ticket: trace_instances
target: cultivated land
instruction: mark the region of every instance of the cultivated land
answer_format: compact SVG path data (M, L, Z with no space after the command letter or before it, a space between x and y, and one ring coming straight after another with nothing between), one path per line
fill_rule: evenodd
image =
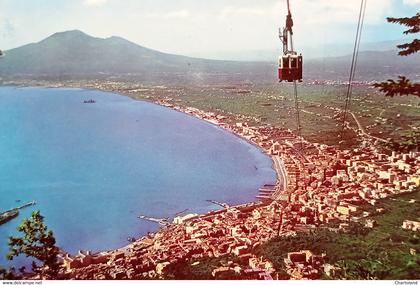
M160 100L165 100L171 103L194 107L209 111L214 111L233 116L242 120L246 120L252 125L270 125L296 129L295 111L292 86L288 84L275 84L277 85L259 86L250 85L205 87L174 92L169 88L167 93L157 91ZM416 131L420 137L420 122L418 118L420 111L420 98L385 98L367 85L362 85L354 88L353 102L351 110L359 119L364 128L372 135L384 138L399 139L404 132L411 130ZM335 145L341 140L337 136L341 128L341 117L339 113L344 106L344 95L347 87L338 85L300 85L299 89L301 114L302 135L309 141ZM135 98L155 100L155 97L147 98L141 93L137 92L131 95ZM357 139L353 132L347 132L345 139ZM349 117L351 127L357 128L356 122Z

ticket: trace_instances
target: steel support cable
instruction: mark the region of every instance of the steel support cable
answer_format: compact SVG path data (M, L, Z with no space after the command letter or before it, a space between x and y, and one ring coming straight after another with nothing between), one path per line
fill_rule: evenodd
M353 76L357 49L359 36L361 20L364 1L365 0L361 0L360 10L359 12L357 29L356 36L354 44L353 51L351 66L350 71L349 78L346 95L344 112L343 117L342 133L341 135L343 138L345 128L345 124L347 120L347 113L349 101L349 97L351 89Z
M359 35L357 48L356 53L355 64L353 74L352 82L354 82L357 66L359 55L360 46L362 33L364 25L364 23L366 8L367 0L365 0L364 3L362 15L362 19L360 29ZM351 108L352 93L353 89L353 84L352 86L351 84L350 89L348 104L347 110L349 111Z
M361 0L360 11L359 11L357 31L353 50L352 61L350 71L348 86L346 94L345 110L344 111L342 129L341 134L341 138L345 137L344 136L344 132L346 127L347 116L350 100L351 98L352 84L354 77L356 67L359 48L361 35L362 25L363 20L364 22L364 13L366 6L366 1L365 0Z
M300 138L301 138L301 132L300 113L298 97L297 86L296 80L293 81L294 85L294 90L295 108L295 112L297 129L297 133ZM292 52L294 52L293 35L293 33L290 29L290 47ZM290 14L290 9L289 0L288 3L288 11Z
M298 98L297 85L296 80L293 81L294 85L294 92L295 106L296 112L297 130L298 136L301 137L301 129L300 118L299 103Z
M297 133L300 138L301 136L301 130L300 115L300 111L298 98L297 85L296 80L293 81L294 85L294 90L295 108L295 112L297 128ZM292 33L290 37L291 51L294 51L293 40Z
M353 76L355 63L357 47L358 43L360 28L362 13L363 8L364 0L361 0L360 10L359 12L357 29L356 34L356 36L353 49L352 59L350 71L349 78L346 95L345 106L345 111L343 115L343 130L344 132L347 113L349 96L351 89Z

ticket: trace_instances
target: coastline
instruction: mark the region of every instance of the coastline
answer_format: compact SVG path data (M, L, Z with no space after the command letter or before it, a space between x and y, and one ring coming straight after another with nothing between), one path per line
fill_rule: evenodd
M143 99L135 98L128 93L120 91L112 91L105 89L90 87L66 85L58 86L38 84L40 85L32 85L16 83L8 83L3 86L0 82L0 87L6 87L8 86L20 88L28 88L32 87L47 88L52 88L50 89L59 88L66 88L87 90L94 91L99 91L103 92L116 94L130 98L133 100L146 102L167 108L202 120L210 124L228 132L234 135L252 145L259 149L262 153L270 156L260 145L229 129L221 127L219 123L210 121L190 113L183 110L181 106L171 106L167 104L160 101L149 100ZM278 171L276 171L274 161L271 156L272 162L272 168L278 177ZM206 111L198 110L202 112Z
M228 132L233 135L249 144L255 147L263 154L270 157L272 163L271 168L276 174L276 184L279 182L280 174L279 170L276 167L274 157L270 155L268 151L258 144L251 140L246 138L241 134L233 131L232 127L224 127L219 124L222 122L209 121L202 117L197 114L189 113L186 108L184 108L177 106L172 107L164 103L152 102L152 103L172 110L201 120L223 130ZM207 113L201 110L197 109L200 113L204 113L207 115L211 114L208 111ZM119 93L120 94L132 98L127 94Z
M277 182L281 174L285 183L281 185L282 191L276 191L274 198L263 202L254 202L234 206L200 215L186 215L175 220L171 224L140 238L121 248L97 253L81 252L75 256L63 256L63 278L88 279L105 279L109 276L116 279L151 278L159 278L163 276L163 269L167 266L187 261L192 262L205 257L216 257L231 254L251 260L258 257L252 256L252 247L279 235L286 236L302 231L311 231L323 226L333 231L345 231L350 222L358 223L372 214L368 212L362 212L359 205L368 204L375 205L378 200L396 195L417 191L420 181L416 171L420 164L420 153L396 154L389 155L381 153L373 146L342 151L326 145L310 143L296 136L289 129L272 127L250 127L245 123L237 122L234 126L222 121L227 117L195 108L178 106L162 101L154 103L198 118L229 131L248 142L252 143L271 156L274 165L278 170ZM311 153L303 156L297 148L303 143L305 149L310 149ZM102 91L115 93L133 98L128 93L98 89ZM275 271L266 269L263 273L273 278ZM389 179L387 183L373 183L369 182ZM388 167L384 170L385 163Z
M175 111L181 113L185 115L190 116L203 121L206 123L218 128L223 131L233 135L247 144L251 146L256 148L259 152L269 157L271 161L271 168L274 172L276 176L276 184L278 184L280 175L276 167L272 156L267 152L269 151L262 147L257 143L247 138L242 134L235 131L233 126L228 125L219 121L210 120L206 117L213 116L211 113L196 109L192 110L193 109L183 108L179 106L171 106L163 102L157 101L140 100L132 97L128 94L123 92L111 91L98 88L88 88L81 86L65 86L42 85L40 84L35 86L26 84L17 84L12 84L0 85L4 87L25 88L47 88L52 89L59 88L68 88L73 89L97 91L114 94L130 98L131 100L138 101L142 101ZM260 204L260 201L256 197L258 193L258 187L255 192L254 199L246 202L246 204L230 205L234 207L238 206L239 207L250 204ZM201 215L205 215L209 214L209 212L198 214ZM115 250L111 248L110 250Z
M63 86L45 85L40 84L35 86L26 84L12 83L13 84L0 85L1 86L7 86L27 88L33 87L46 88L67 88L87 90L104 92L113 94L117 94L122 96L130 98L133 100L146 102L170 109L174 111L179 112L185 115L191 116L198 119L210 124L222 130L226 131L249 144L257 148L261 153L270 157L272 163L271 168L275 172L276 176L276 185L284 181L279 181L280 177L283 175L276 166L273 156L269 152L269 150L265 149L260 145L252 140L247 138L242 134L234 130L233 126L230 126L224 122L218 121L214 117L210 120L205 118L212 117L214 114L210 112L206 112L195 108L186 108L179 106L174 106L158 100L159 101L150 100L150 101L142 99L134 98L128 93L121 91L112 91L104 89L98 88L92 88L81 86L61 85ZM285 168L282 173L287 173Z

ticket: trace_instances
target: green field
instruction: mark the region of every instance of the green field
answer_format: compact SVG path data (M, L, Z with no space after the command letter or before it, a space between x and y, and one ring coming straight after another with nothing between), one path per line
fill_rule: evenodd
M281 126L296 129L295 108L292 85L285 83L281 84L257 86L248 84L238 85L191 87L170 87L149 92L139 92L129 95L137 99L156 100L165 100L178 105L195 107L205 110L229 115L235 120L244 120L253 125L268 125ZM410 132L420 139L420 98L409 96L394 98L385 97L370 86L354 86L353 91L351 109L369 134L401 143L402 137ZM302 85L298 85L298 90L302 131L303 136L310 141L334 145L338 145L340 140L339 135L342 128L342 120L332 108L344 108L346 90L347 86L321 85ZM348 131L343 135L348 147L357 145L360 141L353 131ZM349 114L349 121L352 127L358 126Z

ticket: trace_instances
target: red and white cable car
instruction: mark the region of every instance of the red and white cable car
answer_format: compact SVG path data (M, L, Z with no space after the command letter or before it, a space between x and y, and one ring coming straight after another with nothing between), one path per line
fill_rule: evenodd
M302 55L293 54L291 53L287 53L289 54L281 55L279 58L278 75L279 81L286 81L290 82L297 81L302 81L303 75L303 60Z
M293 23L292 16L290 10L289 0L287 1L288 9L288 14L286 18L286 24L282 32L280 29L280 38L283 43L283 55L279 56L278 69L278 77L280 82L283 81L293 82L294 81L302 81L303 75L303 59L302 55L298 55L293 48Z

